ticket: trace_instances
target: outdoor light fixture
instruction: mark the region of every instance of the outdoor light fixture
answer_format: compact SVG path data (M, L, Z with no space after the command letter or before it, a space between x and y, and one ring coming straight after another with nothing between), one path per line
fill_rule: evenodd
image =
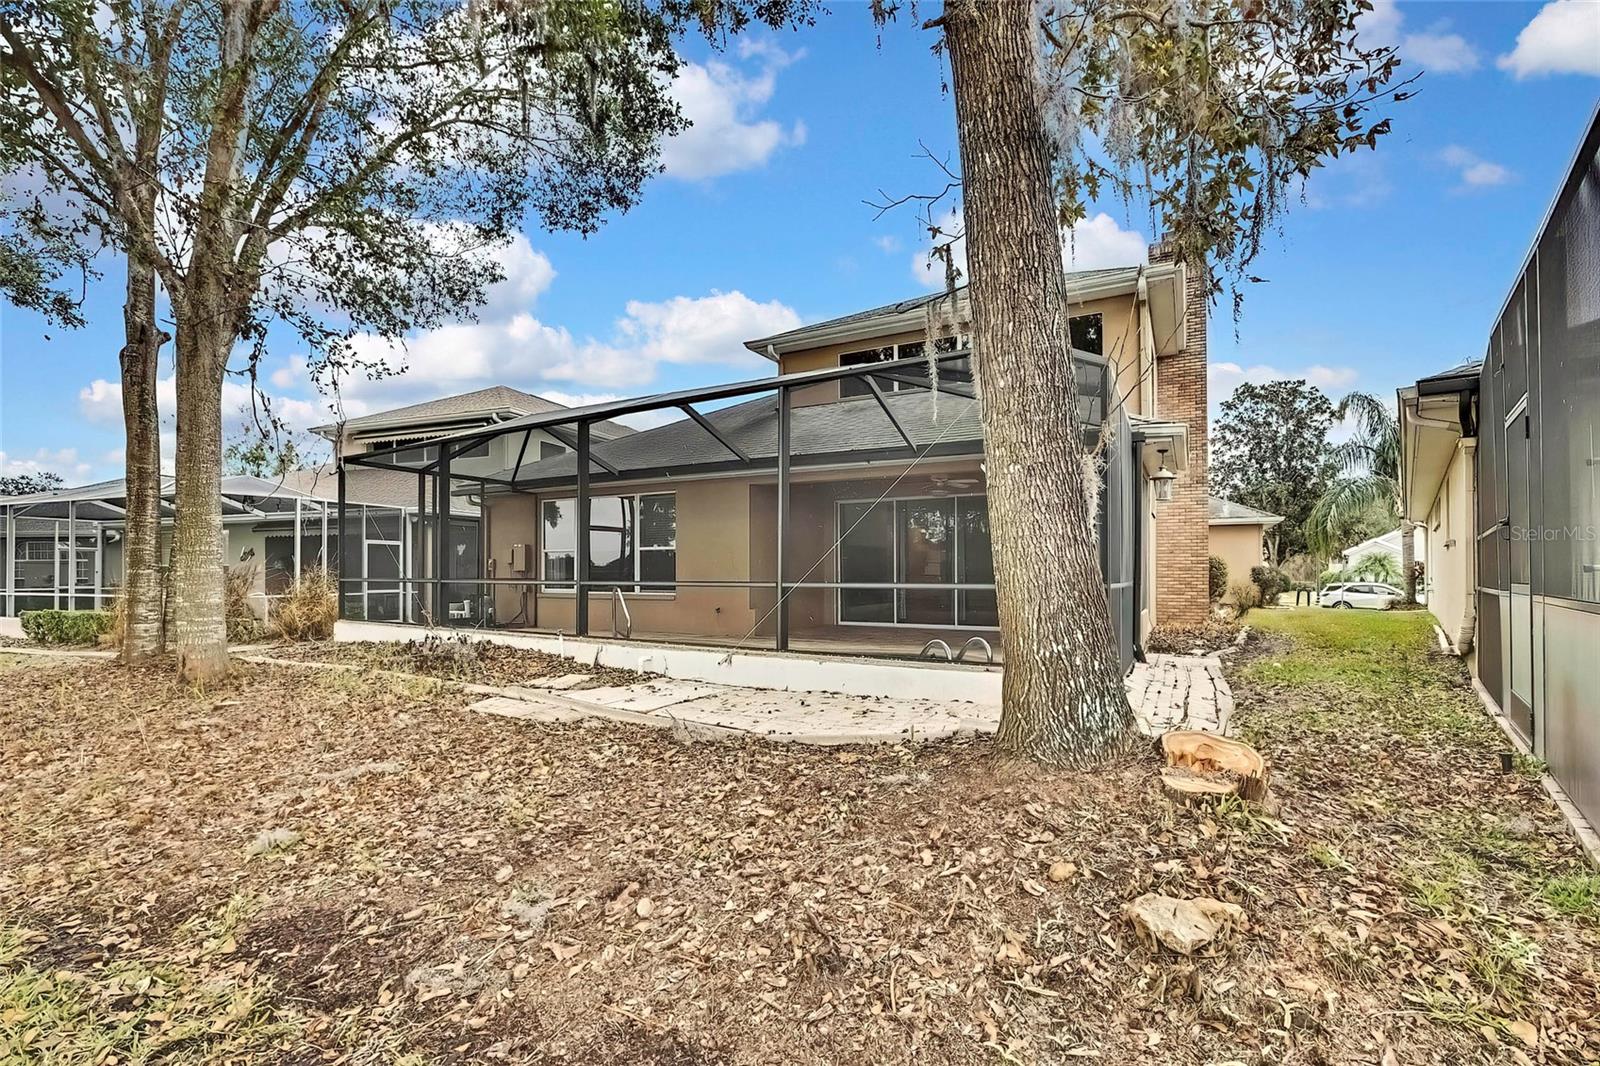
M1173 484L1177 477L1176 473L1167 469L1165 460L1167 449L1163 448L1158 450L1160 461L1158 470L1150 476L1155 486L1155 501L1160 502L1170 502L1173 497Z

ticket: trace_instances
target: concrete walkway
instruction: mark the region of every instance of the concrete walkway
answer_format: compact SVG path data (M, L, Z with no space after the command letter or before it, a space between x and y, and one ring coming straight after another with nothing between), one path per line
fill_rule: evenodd
M568 675L543 688L536 684L508 689L472 705L480 713L530 720L569 721L589 718L658 726L702 737L752 735L775 741L829 745L904 742L994 732L1000 715L996 708L959 701L912 700L819 693L783 692L660 678L625 686L573 689L583 679ZM1137 664L1127 683L1139 730L1150 737L1179 728L1225 733L1232 710L1232 696L1216 657L1156 655L1147 664Z

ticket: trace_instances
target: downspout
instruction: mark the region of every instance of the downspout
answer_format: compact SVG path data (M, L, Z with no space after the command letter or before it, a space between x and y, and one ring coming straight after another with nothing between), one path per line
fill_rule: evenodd
M1464 657L1472 652L1475 638L1477 579L1476 499L1477 493L1476 458L1476 437L1463 437L1458 445L1466 454L1465 462L1470 477L1466 502L1467 528L1471 533L1467 547L1468 554L1467 583L1465 592L1462 622L1455 643L1457 654Z
M1138 355L1139 413L1147 418L1156 415L1155 406L1156 385L1155 378L1156 369L1153 327L1149 306L1148 280L1143 266L1138 273L1136 295L1139 319L1139 348Z

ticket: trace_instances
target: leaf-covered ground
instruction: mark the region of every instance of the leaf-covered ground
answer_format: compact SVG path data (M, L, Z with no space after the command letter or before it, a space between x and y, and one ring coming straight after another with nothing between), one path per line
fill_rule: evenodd
M463 692L440 681L241 663L226 687L202 693L175 684L164 667L131 672L109 661L0 658L0 1063L218 1062L828 1063L838 1062L1373 1063L1580 1062L1600 1059L1597 887L1528 770L1500 771L1503 740L1478 709L1459 664L1434 652L1425 614L1258 611L1259 636L1232 667L1240 724L1273 761L1275 807L1186 810L1161 799L1154 756L1143 749L1093 773L1048 772L995 760L982 741L866 751L678 741L660 732L613 726L543 726L472 715ZM1120 915L1123 903L1149 889L1241 903L1250 925L1204 958L1179 958L1141 944Z

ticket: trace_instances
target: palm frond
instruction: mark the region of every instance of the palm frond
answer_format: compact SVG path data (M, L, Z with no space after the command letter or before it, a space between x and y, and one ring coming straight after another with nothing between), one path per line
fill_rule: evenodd
M1308 544L1320 554L1331 554L1344 546L1339 542L1344 533L1364 514L1376 506L1394 503L1398 497L1398 483L1392 478L1375 474L1342 478L1331 483L1313 507L1307 520L1305 530Z

